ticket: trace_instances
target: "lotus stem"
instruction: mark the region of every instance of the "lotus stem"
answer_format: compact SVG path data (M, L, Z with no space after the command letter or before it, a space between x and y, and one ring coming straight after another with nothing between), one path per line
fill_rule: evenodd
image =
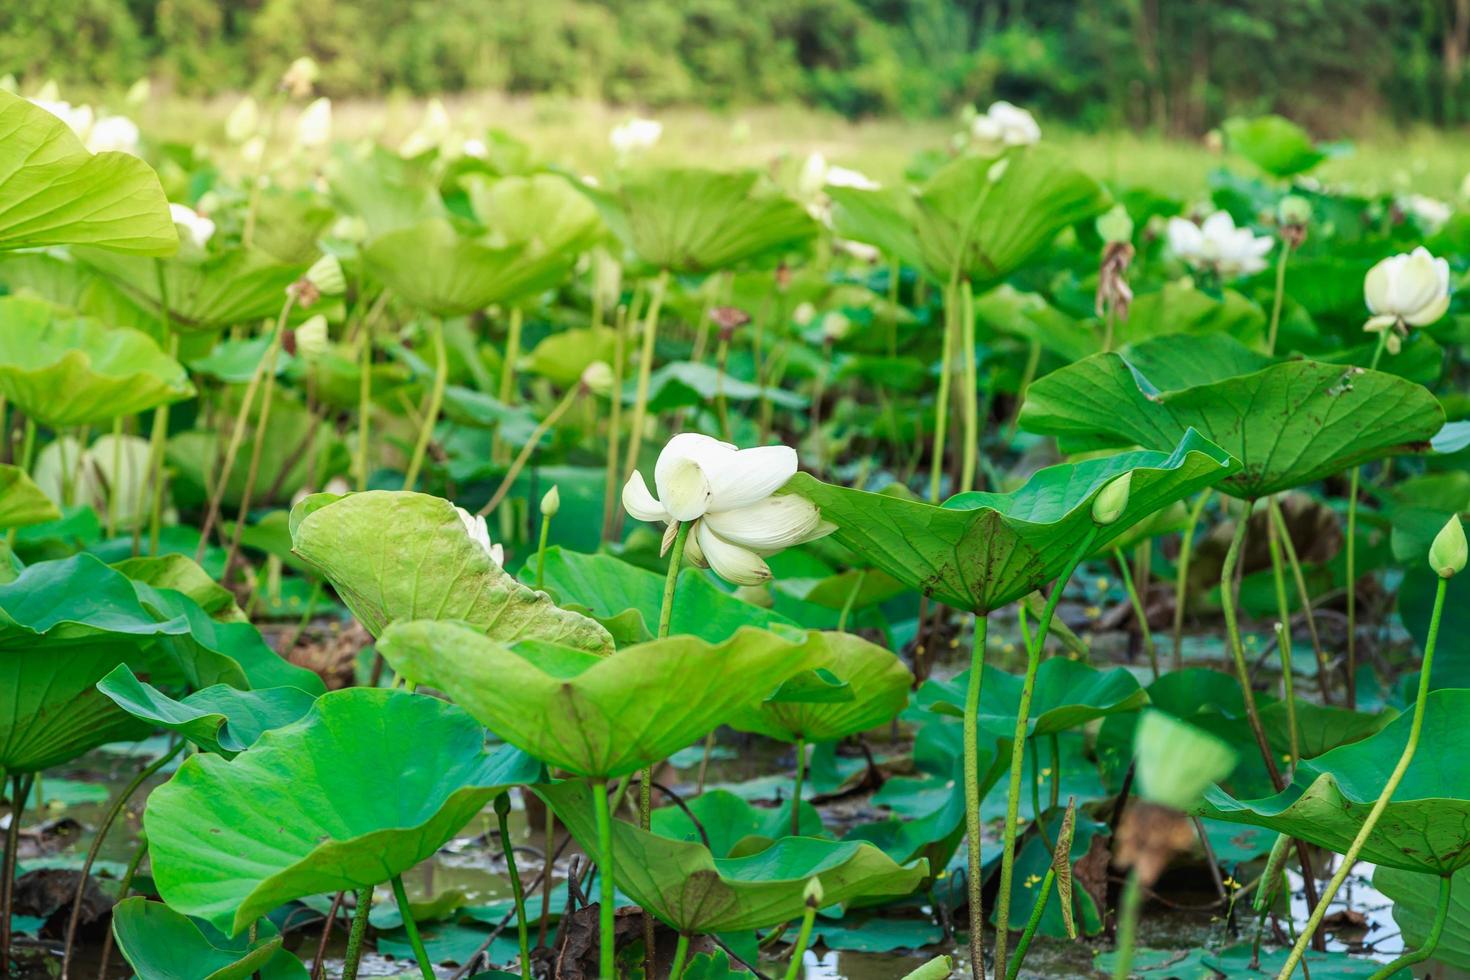
M607 780L593 780L592 786L598 841L598 856L600 897L599 914L600 931L599 954L599 980L616 980L614 911L615 889L613 872L614 864L611 819L607 795Z
M605 480L601 534L602 540L610 540L615 536L613 532L619 499L620 484L618 466L622 410L622 393L624 378L626 319L627 309L619 306L615 318L614 341L614 355L612 361L613 382L609 396L610 400L605 468Z
M372 326L370 319L364 319L359 364L358 409L358 424L356 460L356 487L359 492L367 491L369 476L369 454L372 400L372 379L373 349Z
M324 920L322 929L309 974L309 980L318 980L323 976L324 962L333 927L341 908L346 892L338 891L335 895Z
M1275 290L1267 340L1267 354L1274 357L1275 353L1284 298L1284 290L1287 262L1291 252L1291 246L1285 239L1281 239L1276 271Z
M971 662L963 720L963 771L968 859L967 875L969 928L968 942L973 980L985 980L981 820L980 814L981 798L978 767L978 709L982 691L985 648L988 629L988 615L978 614L974 618Z
M703 752L697 778L697 784L696 795L700 795L704 792L708 768L715 742L715 731L711 730L706 736L703 747Z
M895 358L897 354L899 289L901 281L901 262L896 258L892 258L889 263L887 289L886 295L888 306L887 328L888 352L890 358Z
M34 461L37 427L33 418L28 413L25 417L21 452L19 463L20 469L29 475ZM6 544L8 548L13 547L17 529L13 527L6 531Z
M344 958L342 980L356 980L363 950L363 944L370 914L373 897L373 886L365 886L356 892L356 905Z
M784 980L795 980L800 972L805 953L809 945L814 926L814 922L818 907L818 903L810 899L806 902L803 912L802 924L796 942L793 948Z
M795 774L790 825L792 836L798 836L800 832L800 809L806 764L806 741L804 736L799 736L796 743L795 758Z
M517 921L521 975L524 980L530 980L531 975L530 968L529 935L525 904L525 897L509 829L510 798L508 792L503 792L496 797L494 804L502 849L506 857Z
M1048 867L1026 926L1019 940L1006 974L1007 980L1015 980L1039 925L1052 893L1055 881L1055 870Z
M123 417L119 416L114 418L111 430L112 441L111 480L107 490L107 496L105 533L108 540L116 536L118 502L121 479L121 453L123 430Z
M1346 705L1350 710L1356 710L1357 637L1356 632L1356 539L1358 493L1360 481L1361 467L1356 465L1351 472L1347 504L1346 577L1347 646L1346 683L1347 694ZM1376 370L1384 350L1390 331L1386 330L1380 332L1369 370Z
M410 908L401 874L395 874L391 879L392 888L406 934L424 980L435 980L435 974Z
M1430 932L1424 944L1414 951L1405 953L1372 974L1368 980L1387 980L1401 970L1430 958L1436 950L1442 936L1449 912L1452 883L1452 876L1446 875L1440 877L1437 905Z
M1120 901L1116 957L1112 980L1126 980L1130 977L1135 946L1142 890L1136 865L1129 873Z
M980 439L979 389L972 285L967 276L958 286L956 293L960 303L959 313L962 365L962 377L965 384L961 475L960 492L974 490L978 447Z
M836 625L836 631L841 632L845 631L847 622L864 584L867 573L867 568L860 570L853 586L845 600Z
M34 775L12 774L11 779L11 791L12 807L6 835L6 846L3 861L0 861L0 966L10 967L11 927L11 914L13 906L16 865L22 815L34 781Z
M634 405L631 420L628 448L622 475L624 481L630 477L637 464L643 438L651 373L660 311L669 280L669 271L663 268L656 279L651 294L648 311L644 319ZM614 398L621 398L621 389L614 391Z
M1293 577L1299 600L1308 629L1318 667L1319 689L1324 703L1330 705L1332 701L1330 685L1330 669L1319 635L1305 578L1289 529L1286 524L1277 497L1268 497L1268 511Z
M63 959L60 974L62 980L67 980L82 906L85 887L90 871L111 826L127 803L142 784L176 756L188 743L181 739L173 748L144 768L123 788L104 815L97 829L81 866L65 936Z
M1211 495L1211 487L1202 491L1189 512L1187 523L1182 533L1175 588L1175 602L1173 626L1173 665L1175 670L1183 669L1182 640L1182 631L1188 588L1188 573L1192 551L1194 534L1206 505Z
M146 834L140 832L137 844L119 882L115 904L128 897L134 879L148 848ZM96 980L104 980L108 975L107 969L114 941L113 931L108 928L99 958L99 967Z
M1277 644L1282 666L1283 695L1286 705L1293 768L1301 757L1294 691L1294 673L1292 659L1292 642L1290 626L1290 611L1277 526L1271 519L1268 501L1267 525L1268 533L1268 548L1272 565L1274 589L1278 606L1279 621L1276 625Z
M1007 444L1014 440L1019 428L1019 416L1025 400L1026 394L1034 380L1038 370L1042 351L1039 341L1033 338L1029 341L1028 354L1022 377L1017 392L1015 408L1006 433L1006 440Z
M442 321L436 318L432 322L430 330L435 352L435 372L428 401L416 443L404 478L403 489L408 490L414 489L432 437L434 425L441 409L447 382L448 363Z
M690 940L688 934L680 932L678 938L674 957L669 976L670 980L681 980L685 962L687 958Z
M150 443L151 498L150 503L150 554L158 554L163 492L163 470L169 418L169 405L165 403L155 408ZM168 339L168 352L171 357L177 358L179 343L178 336L172 329L164 267L162 259L155 259L156 278L159 292L160 316L164 332Z
M1121 548L1114 548L1114 555L1121 572L1121 576L1140 631L1141 636L1150 664L1153 679L1158 680L1160 673L1157 652L1149 626L1145 607L1135 585L1128 561Z
M488 501L477 513L481 515L488 515L503 501L510 491L516 479L539 446L541 440L549 430L555 426L581 393L583 389L580 383L570 388L561 400L537 425L513 461L495 492Z
M1253 501L1245 501L1224 560L1221 577L1221 604L1227 630L1230 651L1233 659L1249 724L1274 786L1279 790L1283 787L1282 778L1259 716L1241 639L1235 593L1236 572L1246 537Z
M1004 968L1009 935L1010 892L1014 873L1015 844L1018 828L1020 785L1031 701L1034 694L1041 657L1056 607L1067 583L1084 556L1090 551L1099 526L1093 523L1057 580L1045 606L1034 636L1028 646L1028 663L1019 704L1012 748L997 911L996 963L999 970Z
M236 520L227 554L224 571L221 577L222 584L229 581L239 555L240 542L247 522L261 463L272 406L275 383L275 368L280 349L280 330L268 350L265 361L265 374L262 388L260 409L257 416L253 444Z
M949 403L950 397L954 320L956 319L953 298L954 292L952 287L946 290L940 363L941 369L935 408L936 414L931 456L929 499L931 503L938 504L941 493L941 482L946 443Z
M1278 976L1278 980L1288 980L1302 957L1308 943L1320 925L1333 898L1355 865L1362 850L1402 780L1415 754L1423 725L1433 660L1449 579L1442 577L1438 579L1435 599L1427 637L1409 736L1399 760L1347 851L1338 869L1319 898L1304 929L1297 939L1289 957Z

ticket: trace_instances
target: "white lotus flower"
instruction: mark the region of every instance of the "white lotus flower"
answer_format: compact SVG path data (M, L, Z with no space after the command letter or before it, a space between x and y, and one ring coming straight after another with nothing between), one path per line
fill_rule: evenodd
M1419 194L1412 194L1401 200L1400 205L1415 217L1424 231L1431 234L1437 231L1448 222L1453 213L1453 207L1448 203L1435 198Z
M662 135L663 124L655 120L635 117L615 127L609 135L610 144L620 156L649 149L658 142Z
M29 101L60 119L80 138L85 139L92 126L94 117L93 110L88 106L73 106L65 101L38 97L29 99Z
M225 127L226 138L232 143L243 144L258 134L260 122L260 114L257 102L253 97L246 95L238 102L226 118Z
M1170 250L1183 261L1195 267L1212 269L1223 278L1256 274L1266 267L1265 255L1273 248L1274 240L1267 236L1256 237L1249 228L1238 228L1230 214L1222 210L1209 215L1200 225L1180 217L1170 218L1167 228L1167 238Z
M309 104L297 120L296 141L299 146L308 148L323 146L330 140L332 127L332 107L330 98L321 97Z
M94 153L114 151L137 155L140 141L140 132L138 126L129 118L115 115L103 117L94 123L84 139L87 149Z
M825 187L832 186L868 190L879 190L881 185L859 171L829 164L821 153L813 152L805 160L797 181L798 193L803 200L819 197Z
M975 117L971 124L971 135L976 141L1007 146L1027 145L1038 142L1041 137L1040 127L1030 112L1007 101L1001 100L992 104L986 112Z
M1366 305L1373 315L1364 326L1367 332L1386 332L1385 345L1390 354L1397 354L1401 346L1401 336L1407 336L1409 326L1426 326L1442 317L1449 306L1449 268L1446 259L1436 258L1421 245L1411 253L1402 253L1383 259L1372 267L1365 277L1364 292Z
M674 436L659 455L654 471L658 499L650 492L641 474L635 471L623 489L622 498L626 511L637 520L666 524L671 533L679 522L694 522L687 539L686 553L695 565L711 568L725 580L740 585L757 585L772 577L763 557L832 532L833 526L822 521L819 509L807 499L792 494L774 495L797 471L797 454L788 446L770 446L744 450L701 434L684 433ZM666 548L673 536L666 534Z
M441 100L434 98L428 102L424 115L417 129L407 137L400 147L400 155L406 158L416 157L430 150L440 147L449 136L452 124L447 111Z
M188 241L197 249L203 249L215 232L216 223L184 204L170 203L171 217L175 225L183 230Z
M479 545L495 564L503 567L504 561L504 554L503 545L491 543L485 516L473 514L463 508L456 506L455 510L465 528L466 532L472 541Z

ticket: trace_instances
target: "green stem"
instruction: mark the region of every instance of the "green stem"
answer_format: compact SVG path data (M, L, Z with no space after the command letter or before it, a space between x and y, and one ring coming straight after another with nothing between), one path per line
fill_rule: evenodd
M508 816L510 807L507 793L501 793L508 798L503 804L497 800L496 809L501 846L506 857L517 919L520 961L520 970L523 980L530 980L529 930L526 915L524 891L519 873L510 833Z
M957 294L960 301L960 329L962 365L962 375L965 384L961 478L959 491L964 492L974 489L977 455L980 438L979 428L980 420L978 373L972 285L967 277L958 287Z
M1131 974L1136 938L1142 890L1136 867L1130 871L1120 902L1115 967L1112 975L1114 980L1128 980Z
M806 763L806 742L804 736L798 736L796 744L795 767L796 765L790 824L792 836L798 836L800 832L800 822L802 794Z
M599 980L616 980L614 912L615 892L611 817L608 804L606 779L592 781L598 841L598 855L600 894L599 918L600 926L599 959Z
M367 886L358 890L356 897L356 907L348 939L344 960L341 980L356 980L363 949L363 943L370 914L373 896L373 886Z
M796 943L793 948L787 971L785 975L785 980L795 980L800 972L804 954L809 945L817 909L815 904L809 901L804 908L802 924Z
M1412 722L1408 738L1399 760L1347 851L1338 869L1321 895L1278 978L1284 980L1290 977L1340 887L1354 867L1364 846L1386 809L1414 757L1423 725L1433 661L1447 590L1448 579L1441 577L1438 581L1435 599L1427 637Z
M1253 501L1245 501L1222 567L1220 590L1222 610L1227 628L1230 650L1234 663L1249 724L1274 786L1279 790L1283 787L1282 779L1263 727L1256 704L1240 634L1235 592L1235 579L1247 532Z
M865 582L867 569L861 569L853 586L845 600L836 625L836 631L841 632L845 631L848 620L857 599Z
M1275 290L1267 340L1267 354L1271 356L1275 355L1280 320L1284 298L1284 285L1286 273L1286 268L1291 249L1289 244L1285 240L1281 240L1276 272Z
M26 474L30 474L34 459L37 434L37 426L35 421L28 413L25 417L21 454L19 462L20 469ZM13 527L6 532L6 545L13 548L17 529ZM5 962L0 958L0 965Z
M1330 670L1317 628L1310 595L1294 543L1286 523L1277 497L1273 496L1268 499L1269 516L1276 530L1278 539L1291 570L1299 601L1305 618L1318 667L1319 688L1324 704L1331 705Z
M969 928L968 942L973 980L985 980L984 959L984 936L981 818L980 814L981 798L978 767L978 712L983 683L984 658L988 626L988 615L976 614L973 627L974 635L963 722L963 771L968 859L967 875Z
M674 958L668 980L680 980L688 953L690 939L688 934L681 932L678 937Z
M901 263L895 258L890 260L887 293L888 310L887 325L888 354L890 358L896 358L897 354L899 289L901 280Z
M1435 951L1440 941L1449 912L1452 883L1452 877L1447 875L1440 878L1438 900L1431 930L1422 946L1411 952L1407 952L1381 968L1370 976L1368 980L1387 980L1403 969L1428 959Z
M1121 571L1121 576L1137 622L1145 649L1149 659L1153 679L1158 680L1160 673L1157 652L1148 623L1144 605L1135 587L1129 564L1121 548L1114 548L1114 556Z
M550 899L554 874L555 836L556 815L554 810L547 804L544 825L544 859L541 874L542 889L541 893L542 903L538 926L537 949L541 948L545 945L549 924Z
M1347 655L1346 672L1347 706L1351 711L1356 709L1357 638L1356 633L1356 538L1358 493L1360 481L1361 467L1355 466L1351 472L1347 509L1346 569ZM1370 366L1370 370L1376 370L1386 345L1389 330L1383 330L1380 334Z
M686 542L693 522L682 522L679 526L671 547L658 624L657 637L661 639L669 635L671 620L679 575Z
M1017 719L1013 740L997 910L996 961L999 967L1007 962L1006 956L1009 934L1010 892L1014 873L1015 845L1018 828L1020 785L1031 702L1034 694L1041 656L1056 607L1067 584L1080 561L1091 549L1099 527L1094 523L1090 527L1057 580L1045 606L1034 637L1028 648L1027 668L1017 712Z
M517 478L536 450L545 434L555 425L576 400L583 389L578 385L574 385L557 405L538 424L513 461L495 492L486 504L478 511L478 515L487 515L494 511L508 494Z
M146 834L140 832L136 846L119 883L114 901L120 902L129 896L134 878L148 849ZM113 930L109 929L106 934L102 950L99 957L99 967L97 973L97 980L105 980L109 975L107 968L114 942Z
M1175 586L1175 603L1173 625L1173 648L1174 670L1183 669L1182 632L1188 587L1188 573L1192 551L1194 534L1212 492L1209 487L1201 492L1190 510L1187 522L1182 534Z
M610 540L613 536L613 528L618 505L620 486L618 468L619 446L621 435L622 395L625 354L626 308L620 306L615 316L613 370L613 382L609 397L608 433L605 466L605 480L602 531L602 540Z
M1007 980L1015 980L1019 973L1021 966L1040 923L1055 883L1055 870L1049 867L1040 886L1039 892L1026 926L1019 940L1007 971Z
M634 404L629 435L628 451L626 455L623 476L625 481L637 466L646 415L652 366L655 355L655 346L660 310L669 279L669 272L664 268L655 281L644 325ZM614 391L614 397L620 397L620 392Z
M948 289L945 295L941 356L940 361L941 370L935 406L936 415L932 446L929 497L930 503L938 503L940 498L940 484L945 453L950 395L954 322L956 318L954 311L953 289Z
M698 771L696 795L702 795L705 788L708 767L715 744L715 731L711 730L706 736L700 766Z
M113 420L111 433L112 439L111 477L107 489L106 537L109 541L116 536L119 500L124 483L121 472L122 454L123 418L119 416Z
M551 523L551 516L543 514L541 524L538 542L535 583L538 590L544 589L545 558L548 542Z
M11 774L11 796L12 804L9 824L6 835L6 846L3 859L0 863L0 967L8 969L11 964L9 956L11 944L11 913L13 905L15 877L20 830L26 801L35 778L31 775Z
M421 972L425 980L435 980L435 974L410 908L401 875L394 875L390 881L406 934Z
M369 454L372 400L372 367L374 355L371 320L364 320L360 351L358 403L358 428L356 470L356 483L358 492L367 490L369 475Z
M1267 525L1268 533L1268 548L1272 564L1274 588L1277 602L1279 619L1276 628L1282 671L1283 695L1286 705L1293 768L1300 758L1299 733L1294 692L1294 676L1290 626L1291 616L1277 526L1270 518L1268 501Z
M433 429L441 408L447 384L448 363L442 321L435 317L430 328L435 350L435 372L429 398L411 458L404 479L403 490L414 489L433 434Z

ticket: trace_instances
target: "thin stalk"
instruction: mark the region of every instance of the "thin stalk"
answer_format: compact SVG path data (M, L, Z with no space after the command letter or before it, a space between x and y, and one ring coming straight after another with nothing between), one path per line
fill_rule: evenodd
M1319 688L1324 703L1331 705L1330 669L1317 627L1311 599L1303 571L1292 538L1276 496L1268 497L1269 516L1275 527L1298 593L1298 597L1308 629L1318 667Z
M1123 582L1139 628L1143 644L1149 659L1153 679L1158 680L1160 673L1157 652L1148 623L1145 607L1135 586L1129 563L1121 548L1114 548L1114 557L1120 569Z
M1278 529L1270 515L1268 502L1267 524L1268 536L1268 548L1272 564L1274 589L1278 606L1279 620L1276 629L1282 669L1283 693L1287 711L1293 767L1300 757L1297 719L1294 692L1294 673L1292 661L1290 614Z
M1320 925L1333 898L1355 865L1362 850L1397 789L1414 757L1423 725L1433 660L1449 579L1441 577L1438 581L1435 599L1427 637L1412 722L1408 738L1399 760L1347 851L1338 869L1319 898L1306 926L1297 940L1286 963L1278 975L1278 980L1288 980L1304 954L1308 943Z
M1278 333L1284 298L1284 290L1287 262L1291 252L1291 247L1283 238L1280 242L1279 256L1276 269L1275 290L1267 340L1267 355L1275 356Z
M1055 870L1049 867L1042 882L1028 922L1019 940L1006 974L1007 980L1016 980L1022 964L1032 942L1050 898L1055 882Z
M836 625L836 631L841 632L845 631L846 625L857 598L865 582L867 569L861 569L853 586L845 600Z
M174 748L140 771L122 790L105 813L97 829L81 866L65 936L63 959L60 974L62 980L67 980L84 896L84 887L89 877L90 871L111 826L124 807L141 785L177 755L188 743L180 739Z
M1039 341L1033 338L1029 343L1028 355L1017 394L1015 409L1008 427L1006 438L1007 445L1015 439L1019 426L1019 415L1024 404L1027 391L1035 379L1036 374L1039 369L1039 364L1042 351Z
M356 980L363 950L363 943L370 914L373 896L373 886L365 886L356 892L356 907L348 939L344 960L341 980Z
M1173 665L1175 670L1183 669L1182 632L1187 594L1189 564L1192 553L1194 534L1212 491L1208 487L1202 491L1189 512L1187 523L1182 533L1180 552L1177 565L1173 627Z
M939 503L941 480L947 437L947 428L951 381L950 377L953 345L954 304L952 290L947 290L944 312L941 356L940 360L941 370L935 406L936 416L931 455L931 463L929 497L931 503Z
M536 563L535 585L538 590L544 589L545 558L548 542L552 517L543 513L540 527Z
M120 491L123 484L121 471L123 424L122 415L114 418L111 432L112 440L111 480L107 490L107 507L105 531L107 539L111 540L116 534Z
M11 945L11 914L13 906L15 877L20 830L25 803L29 796L34 779L32 775L12 774L11 779L11 793L12 805L3 861L0 861L0 967L8 968L11 964L9 956Z
M888 315L887 324L888 356L893 359L897 356L899 286L901 281L901 263L895 258L890 260L887 288Z
M607 780L601 779L593 781L593 793L598 842L598 856L600 896L599 911L600 936L599 949L599 980L616 980L614 911L615 891L613 870L614 866L611 819L607 796Z
M149 512L149 538L150 554L158 554L164 491L164 467L170 411L170 406L166 403L155 408L150 443L151 494ZM178 334L170 332L168 351L170 357L177 357L179 344Z
M960 303L960 330L962 365L962 376L964 380L962 461L960 487L961 493L974 489L974 484L980 433L980 414L976 338L972 283L966 278L958 286L957 293Z
M681 932L678 937L674 958L670 973L670 980L681 980L685 962L687 958L690 940L688 934Z
M502 849L506 857L517 919L521 980L530 980L529 933L525 905L525 896L511 839L508 818L510 807L508 794L502 793L495 806Z
M309 974L310 980L318 980L324 975L324 961L334 925L346 895L346 891L338 891L335 895L324 920L318 943Z
M435 974L410 908L401 874L392 876L391 884L406 934L424 980L435 980Z
M1279 790L1283 784L1280 772L1264 731L1256 704L1240 634L1235 592L1236 572L1245 541L1253 501L1246 501L1224 560L1221 577L1221 604L1227 629L1229 644L1250 727L1274 785Z
M802 923L797 940L793 948L784 980L796 980L801 968L805 952L809 945L814 925L814 921L817 910L816 903L809 900L804 907Z
M495 492L486 504L477 513L482 516L491 513L504 499L524 467L539 446L541 440L550 429L555 426L581 393L583 388L579 384L569 389L561 401L538 424L512 463Z
M435 317L430 327L435 353L435 372L428 401L416 443L404 477L403 490L414 489L433 434L433 429L441 408L447 384L448 364L442 321Z
M120 902L128 897L135 877L148 848L146 834L140 832L137 844L119 882L115 902ZM114 940L112 929L108 928L99 960L99 967L96 980L104 980L108 975L108 965Z
M30 474L34 460L37 432L37 426L35 420L29 415L25 415L21 453L19 460L20 469L26 474ZM13 527L7 531L5 540L7 547L13 547L17 529ZM135 524L135 538L137 535L137 528ZM4 771L0 771L2 777Z
M1114 980L1127 980L1131 975L1132 965L1135 947L1142 889L1136 866L1130 872L1120 902L1115 967L1112 975Z
M657 637L661 639L667 637L669 633L679 574L686 542L693 522L682 522L678 528L671 548L658 625Z
M609 397L610 401L605 469L605 481L602 532L602 540L612 539L620 488L618 462L621 433L622 395L624 375L626 321L627 307L619 307L615 317L613 372L613 383Z
M261 392L260 410L257 416L253 444L234 529L231 538L221 582L227 583L235 566L244 529L247 521L267 437L267 429L271 413L275 383L275 367L280 348L280 331L269 347L265 362L265 374Z
M985 980L984 955L984 936L981 818L980 814L981 798L978 767L978 709L982 692L985 648L988 629L988 615L977 614L974 621L971 660L963 722L963 770L968 858L967 874L969 929L968 942L973 980Z
M637 466L646 416L651 373L654 358L659 316L669 279L669 271L665 269L659 273L652 290L648 311L645 317L638 370L635 399L631 421L628 449L622 476L625 481Z
M702 795L705 788L708 768L715 742L715 731L711 730L706 736L700 766L698 771L696 795Z
M540 876L541 884L542 907L538 927L537 949L541 948L545 945L549 924L550 899L554 872L554 860L556 852L554 847L556 818L554 810L547 804L545 814L543 847L545 858Z
M1347 601L1347 656L1346 671L1347 707L1351 710L1356 710L1356 675L1357 661L1356 612L1356 544L1357 506L1361 467L1356 465L1351 471L1347 515L1346 565ZM1371 370L1376 370L1386 345L1388 334L1387 330L1381 332L1370 366Z
M358 425L356 457L356 483L358 492L367 490L369 475L369 452L372 404L372 368L374 352L371 321L364 320L360 351L358 399Z
M800 832L800 808L806 764L806 742L804 736L798 736L795 752L795 774L790 825L792 836L798 836Z
M1034 637L1028 647L1028 663L1019 704L1011 756L1006 821L1004 831L1001 873L997 906L996 962L1001 969L1005 963L1009 936L1010 893L1014 872L1015 844L1018 828L1020 786L1031 700L1034 694L1041 656L1057 605L1068 581L1084 556L1090 551L1099 529L1094 522L1090 527L1057 580L1045 606Z
M1387 980L1401 970L1430 958L1436 950L1442 936L1449 912L1452 883L1452 877L1447 875L1440 878L1439 891L1434 920L1429 933L1424 944L1414 951L1405 953L1373 973L1368 980Z

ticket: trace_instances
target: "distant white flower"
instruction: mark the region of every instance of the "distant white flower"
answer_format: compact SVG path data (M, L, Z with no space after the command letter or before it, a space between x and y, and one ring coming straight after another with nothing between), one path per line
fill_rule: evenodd
M851 331L852 324L848 317L838 311L834 310L826 313L823 317L821 323L821 328L824 340L828 342L838 342L846 338Z
M812 152L805 161L798 179L798 191L803 200L819 196L825 187L832 186L868 190L878 190L882 185L856 170L828 164L824 156L818 152Z
M470 539L480 546L496 565L503 566L504 562L504 555L503 546L498 543L492 545L490 538L486 521L483 515L472 514L463 508L456 506L455 509Z
M182 229L188 241L197 249L203 249L215 232L216 226L214 221L183 204L171 203L170 208L171 217L175 225Z
M976 141L1007 146L1027 145L1038 142L1041 137L1040 127L1030 112L1007 101L1002 100L993 103L985 113L977 115L971 123L971 135Z
M1421 245L1411 253L1402 253L1383 259L1372 267L1366 275L1364 287L1365 303L1373 315L1364 326L1365 331L1386 333L1385 347L1390 354L1397 354L1401 347L1401 337L1408 335L1408 328L1425 326L1438 320L1447 311L1449 303L1449 268L1446 259L1436 258Z
M400 155L406 157L415 157L441 146L448 136L451 128L451 121L446 109L441 100L434 98L428 102L423 117L415 131L408 136L400 148Z
M1421 228L1429 233L1434 233L1448 222L1453 213L1453 208L1449 203L1424 195L1414 194L1402 199L1401 203L1405 210L1416 218Z
M635 117L615 127L610 133L609 140L612 147L620 155L626 155L651 148L660 140L664 128L661 122L644 118Z
M92 127L94 116L93 110L88 106L73 106L66 101L42 98L33 98L29 101L61 120L80 138L84 139Z
M304 98L310 95L320 75L319 65L311 58L303 56L294 60L283 75L279 85L292 96L298 98Z
M88 150L94 153L116 151L137 155L140 141L140 132L138 126L131 120L123 116L106 116L96 120L84 140Z
M875 246L865 243L844 239L834 239L834 245L860 261L868 263L876 263L882 256L881 250Z
M322 146L330 141L332 128L332 107L330 98L321 97L309 104L298 119L296 129L296 141L299 146L308 148Z
M637 520L666 524L671 532L679 522L693 522L685 552L696 565L712 568L719 576L737 585L756 585L772 577L763 557L832 532L833 527L822 521L819 509L804 497L775 494L797 471L797 454L787 446L770 446L744 450L701 434L683 433L673 437L657 458L654 476L659 495L656 500L639 472L635 471L622 491L624 509Z
M462 145L462 151L463 155L476 158L483 158L487 156L488 152L488 148L483 140L475 138L465 139Z
M243 144L255 137L259 128L259 109L255 99L247 95L238 102L226 118L225 127L226 138L232 143Z
M1183 261L1195 267L1212 269L1223 278L1251 275L1266 268L1265 255L1273 248L1274 240L1266 236L1257 237L1247 228L1237 228L1230 214L1222 210L1211 214L1199 225L1184 218L1176 217L1170 219L1167 226L1167 238L1170 250Z

